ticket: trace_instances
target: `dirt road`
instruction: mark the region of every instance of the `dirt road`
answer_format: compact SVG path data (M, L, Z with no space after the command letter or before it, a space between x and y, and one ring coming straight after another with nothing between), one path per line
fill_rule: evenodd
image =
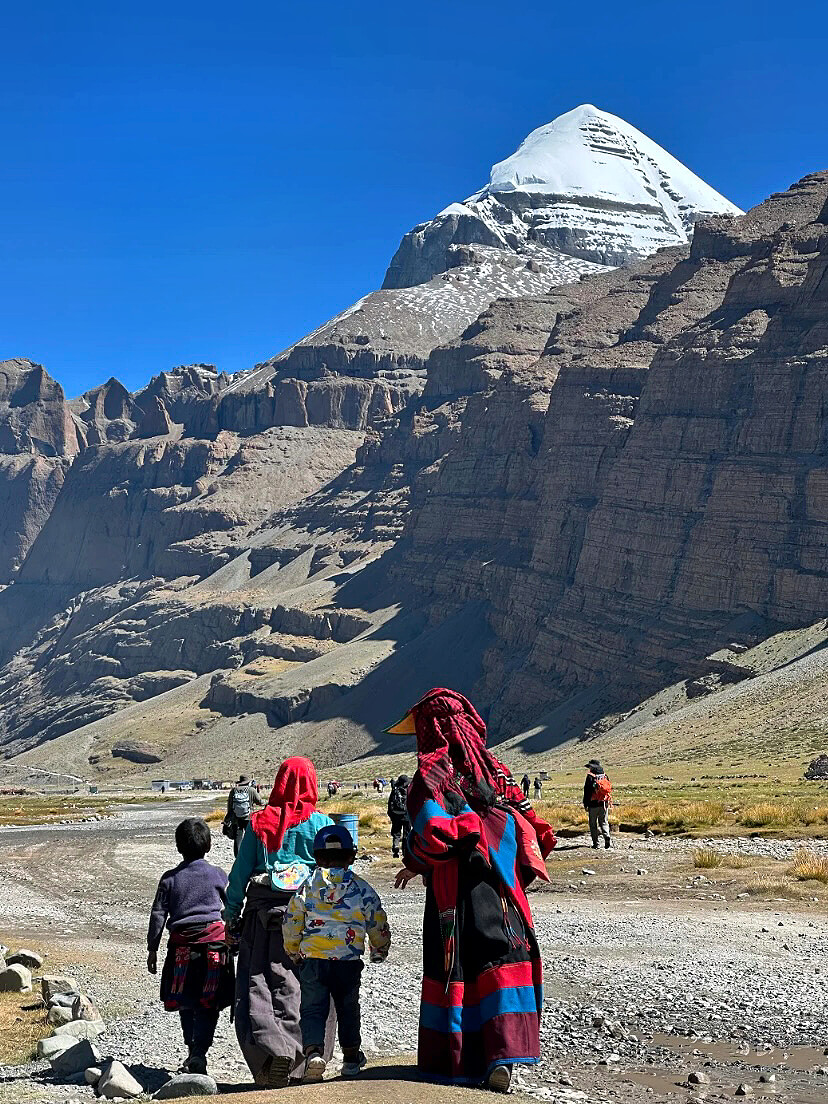
M542 1063L517 1076L519 1094L554 1101L674 1101L688 1097L687 1075L694 1070L708 1075L707 1098L732 1097L740 1083L791 1104L811 1104L828 1099L828 1001L824 977L828 922L824 901L744 898L744 871L695 871L687 843L620 839L612 852L592 852L583 840L565 841L549 864L552 881L531 897L547 973ZM157 1000L157 983L145 970L145 934L148 910L159 874L177 861L171 831L181 816L198 814L209 806L196 796L179 802L129 807L102 823L0 830L0 940L11 945L28 944L48 952L47 968L72 971L96 999L109 1026L101 1042L105 1051L127 1063L150 1090L160 1085L183 1057L176 1018L164 1012ZM391 889L395 866L384 848L373 862L361 862L361 872L377 887L386 902L394 934L394 949L387 965L366 969L363 995L365 1048L378 1067L363 1099L446 1100L445 1091L411 1081L405 1064L392 1076L389 1057L415 1051L423 888ZM89 1088L53 1086L37 1066L2 1071L1 1102L92 1100ZM249 1089L249 1077L225 1015L210 1064L224 1091ZM745 841L726 845L766 863L768 854L794 845ZM216 833L212 859L228 868L232 860L229 843ZM346 1099L340 1081L313 1096ZM304 1090L290 1090L300 1104Z

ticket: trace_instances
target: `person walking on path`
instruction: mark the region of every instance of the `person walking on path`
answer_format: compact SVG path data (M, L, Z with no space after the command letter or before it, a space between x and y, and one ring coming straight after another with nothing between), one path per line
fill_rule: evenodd
M524 796L528 799L530 791L531 782L528 773L524 773L524 774L521 780L521 786Z
M225 914L229 938L238 944L235 1013L236 1034L244 1057L258 1086L268 1088L286 1087L291 1076L300 1080L304 1073L304 1055L299 1023L300 991L296 967L284 950L282 926L285 913L296 890L308 879L315 865L313 846L318 830L333 823L330 817L317 811L318 789L315 767L306 757L292 757L281 763L266 807L254 814L230 873ZM333 1036L329 1029L327 1057L332 1052Z
M423 977L418 1040L418 1067L423 1074L455 1083L482 1085L499 1092L508 1092L514 1064L539 1062L542 997L542 964L525 889L537 877L548 880L544 859L557 842L551 827L537 816L508 770L485 746L486 726L469 701L455 691L434 688L390 732L416 732L418 767L409 791L408 806L412 823L396 885L400 889L419 873L426 879L426 897L423 933Z
M205 860L211 847L211 833L206 821L188 817L176 827L175 842L183 861L161 877L151 911L147 940L147 967L150 974L157 974L158 951L165 925L169 930L167 951L161 975L160 996L166 1010L178 1012L188 1055L179 1072L207 1074L207 1053L212 1045L220 1011L233 1003L233 973L232 960L225 942L225 926L221 916L226 900L227 874Z
M298 963L301 991L301 1029L306 1059L305 1082L321 1082L326 1068L324 1053L325 1031L331 1000L335 1006L343 1056L342 1077L357 1077L367 1062L361 1047L360 1018L360 986L366 938L371 946L371 962L385 962L392 940L386 914L376 890L349 869L357 856L353 840L345 826L334 825L320 829L313 844L317 868L310 881L291 899L284 921L284 941L286 953Z
M227 809L224 821L226 832L233 840L234 856L238 855L242 839L253 812L254 805L261 807L264 803L258 792L254 782L248 780L245 775L241 775L236 784L228 793Z
M407 807L407 800L409 784L409 779L407 775L401 775L392 785L387 805L387 812L391 823L392 855L396 858L400 857L401 849L404 845L410 829L410 820Z
M612 787L601 763L595 758L585 765L588 772L584 783L583 804L588 814L593 849L599 849L599 835L603 837L605 849L609 849L611 845L609 810L611 805Z
M535 776L533 785L534 789L534 797L536 801L539 800L542 795L542 788L543 790L542 782L539 776Z

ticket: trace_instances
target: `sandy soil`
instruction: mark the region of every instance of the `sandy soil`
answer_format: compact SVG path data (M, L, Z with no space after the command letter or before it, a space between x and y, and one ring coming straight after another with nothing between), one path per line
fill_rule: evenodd
M824 976L828 918L825 901L744 898L744 871L694 871L688 843L619 838L613 851L594 853L583 839L565 840L549 864L551 882L532 895L537 932L547 969L542 1063L517 1075L517 1095L556 1101L674 1101L688 1098L687 1076L693 1069L708 1074L707 1099L731 1098L740 1082L791 1104L813 1104L828 1098L827 1024L828 1006ZM164 1012L157 1000L157 982L145 972L145 932L149 906L159 874L177 861L171 834L177 820L210 807L196 795L181 802L128 807L107 821L69 826L0 829L0 940L12 946L29 945L47 952L46 969L73 972L97 1001L109 1026L100 1048L127 1063L150 1091L161 1085L183 1056L176 1017ZM402 892L391 889L395 866L384 843L360 869L384 896L395 936L390 963L366 969L363 996L365 1046L374 1070L361 1090L335 1080L321 1090L288 1090L292 1098L401 1102L456 1099L470 1095L416 1083L410 1061L415 1048L423 892L419 883ZM0 1102L93 1100L90 1088L54 1085L42 1064L0 1071ZM226 1015L209 1061L223 1092L244 1091L248 1104L257 1100ZM745 840L726 844L765 864L796 844ZM216 835L212 860L229 867L232 858L228 842Z

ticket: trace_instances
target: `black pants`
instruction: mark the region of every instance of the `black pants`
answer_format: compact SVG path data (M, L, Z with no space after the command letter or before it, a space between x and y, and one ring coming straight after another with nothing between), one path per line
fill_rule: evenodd
M246 818L245 820L235 820L235 833L233 841L234 853L234 857L238 855L243 836L249 822Z
M346 1058L359 1050L361 1043L359 993L363 964L361 960L342 961L315 959L306 959L301 962L299 969L301 992L300 1016L303 1046L307 1050L312 1047L324 1048L325 1031L331 1000L336 1008L340 1044Z
M219 1010L200 1007L191 1009L180 1009L179 1014L185 1043L190 1053L201 1057L205 1057L214 1040L214 1036L219 1017Z
M390 816L391 824L392 848L393 855L397 856L410 831L410 825L406 817L395 816Z

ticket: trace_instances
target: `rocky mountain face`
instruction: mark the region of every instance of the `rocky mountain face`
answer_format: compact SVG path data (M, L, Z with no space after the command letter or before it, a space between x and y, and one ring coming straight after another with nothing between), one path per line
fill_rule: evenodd
M0 394L4 460L25 470L29 498L11 524L0 609L0 741L14 762L73 770L83 777L131 768L118 751L138 733L173 770L211 764L221 774L231 751L253 766L299 749L333 763L375 748L383 728L429 685L447 682L475 695L499 737L528 729L536 746L596 730L663 687L686 680L701 694L738 666L711 655L747 648L785 627L807 625L824 615L827 462L822 413L828 352L825 267L828 262L828 174L814 174L740 218L728 203L627 124L592 109L580 109L538 132L494 171L488 189L406 237L379 291L289 350L232 380L201 364L162 374L134 395L113 380L70 402L37 365L8 361ZM460 241L490 217L503 233L498 242ZM566 165L567 142L579 171Z

